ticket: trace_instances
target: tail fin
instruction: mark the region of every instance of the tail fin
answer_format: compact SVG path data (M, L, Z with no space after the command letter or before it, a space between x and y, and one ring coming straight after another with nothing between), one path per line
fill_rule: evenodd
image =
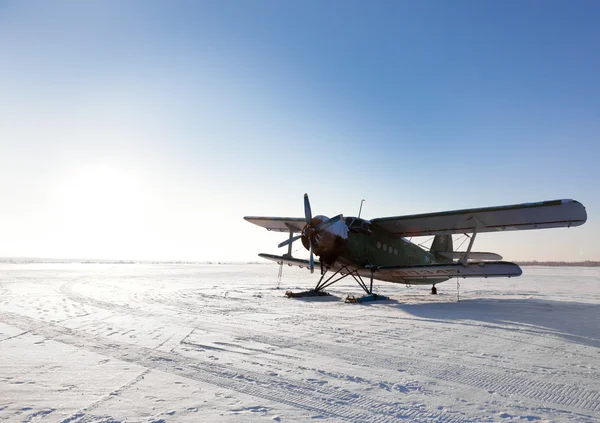
M431 246L430 251L435 256L437 261L441 263L448 263L452 262L452 258L443 257L440 253L445 252L453 252L453 242L451 233L446 235L436 235Z

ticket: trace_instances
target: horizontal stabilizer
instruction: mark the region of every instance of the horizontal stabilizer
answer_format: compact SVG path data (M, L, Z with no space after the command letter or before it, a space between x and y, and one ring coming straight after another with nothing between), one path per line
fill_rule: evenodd
M486 262L470 263L466 265L459 263L429 265L409 266L383 266L376 268L375 277L384 276L396 279L434 278L439 277L460 277L464 278L483 277L516 277L521 275L522 271L519 266L513 263L500 261L494 262Z
M467 259L474 260L502 260L502 256L498 254L489 252L470 252ZM462 251L455 251L453 252L437 252L436 254L442 257L452 259L456 259L460 260L460 259L464 258L466 252Z
M291 231L297 233L301 232L305 224L305 218L277 217L246 216L244 219L249 222L265 228L270 231L287 232Z
M297 266L301 268L309 268L309 262L310 261L291 257L289 257L262 253L258 255L262 258L274 261L278 263L278 264L285 263L285 264ZM314 262L315 268L321 264L318 262Z
M372 219L370 222L399 237L426 236L448 234L473 233L476 229L477 233L488 232L568 227L579 226L586 222L587 218L585 207L575 200L565 199L503 206L490 207L412 215Z

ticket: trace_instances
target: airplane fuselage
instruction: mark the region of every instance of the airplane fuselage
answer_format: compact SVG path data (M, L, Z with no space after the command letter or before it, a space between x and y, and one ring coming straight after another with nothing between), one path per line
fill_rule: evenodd
M381 228L373 227L371 233L350 232L348 235L348 243L346 249L342 255L343 258L359 266L374 265L380 266L432 264L436 263L436 259L434 255L424 250L417 245L403 238L397 238Z
M452 262L451 259L438 258L432 253L426 250L404 238L398 238L382 228L370 225L368 221L356 218L345 218L349 229L346 247L337 259L336 264L358 269L370 266L410 266L427 265ZM388 281L417 284L424 283L423 279L415 280L406 280L402 281L391 279ZM386 278L382 278L376 273L373 278L387 280ZM443 281L449 279L445 277L438 280ZM431 280L426 283L431 285Z

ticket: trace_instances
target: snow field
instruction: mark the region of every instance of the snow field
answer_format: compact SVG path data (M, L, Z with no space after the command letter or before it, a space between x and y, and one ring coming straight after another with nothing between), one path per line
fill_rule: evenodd
M525 267L522 278L461 280L458 302L456 280L438 284L438 296L430 296L428 287L414 287L376 282L377 292L389 296L392 300L361 304L344 304L346 294L360 294L360 288L347 279L329 289L331 297L291 300L282 296L286 289L303 290L315 285L318 277L304 270L285 267L280 290L276 288L277 265L0 264L0 420L64 422L315 422L484 422L600 422L600 270L589 268L559 268Z

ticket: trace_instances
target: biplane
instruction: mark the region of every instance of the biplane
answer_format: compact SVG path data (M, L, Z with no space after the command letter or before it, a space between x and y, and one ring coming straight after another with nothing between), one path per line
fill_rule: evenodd
M436 284L455 278L517 277L523 273L517 264L503 261L501 256L494 253L473 251L474 240L479 233L581 226L587 218L585 207L577 201L568 199L401 216L377 218L368 220L357 217L345 217L341 214L331 218L321 215L313 216L308 195L304 194L304 218L246 216L245 220L271 231L290 233L288 239L280 243L279 247L289 247L284 255L258 254L263 258L279 263L307 268L312 273L317 265L320 269L321 276L314 289L300 293L287 292L288 296L303 296L328 295L323 290L346 277L352 277L366 293L359 301L372 300L382 298L373 293L373 280L413 285L432 285L431 294L437 294ZM298 239L309 252L309 260L292 257L292 244ZM454 251L452 237L456 234L464 234L470 240L465 251ZM428 250L413 242L412 237L433 236L433 242ZM314 256L318 256L319 261L315 263ZM368 286L363 278L369 278Z

